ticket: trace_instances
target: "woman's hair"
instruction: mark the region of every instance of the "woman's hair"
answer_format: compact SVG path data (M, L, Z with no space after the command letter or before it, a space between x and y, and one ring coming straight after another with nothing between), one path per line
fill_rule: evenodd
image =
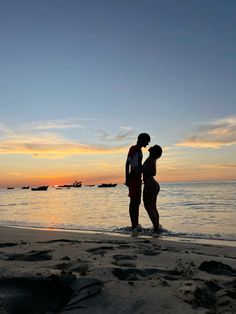
M156 159L160 158L162 154L162 149L159 145L155 145L149 148L150 156Z

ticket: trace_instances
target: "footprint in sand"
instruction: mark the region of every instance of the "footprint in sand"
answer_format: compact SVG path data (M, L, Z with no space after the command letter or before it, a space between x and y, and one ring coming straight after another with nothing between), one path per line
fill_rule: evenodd
M221 262L216 261L212 260L214 261L205 261L199 266L199 270L201 270L207 272L211 274L224 275L232 276L235 277L236 275L236 270L235 270L231 267L228 265Z
M87 252L93 254L105 256L103 255L109 251L114 250L114 247L112 246L102 246L100 247L92 248L87 250Z
M51 250L44 250L42 251L31 251L27 253L23 254L12 254L8 256L6 260L13 261L42 261L51 260L52 258L52 257L49 253L53 251Z
M148 248L144 249L142 248L135 251L137 254L142 254L148 256L155 256L160 254L160 251L156 250L157 249Z
M159 280L160 279L171 280L171 281L178 280L182 277L182 273L180 272L176 269L153 268L134 268L122 266L124 267L120 268L122 267L114 268L112 271L113 275L119 279L120 280L129 281L142 280L146 280L153 279L154 274L156 279L158 275Z
M114 255L113 257L115 261L115 262L112 263L115 265L117 265L123 267L136 267L136 263L133 261L137 259L137 256L135 255L130 256L128 255Z
M183 300L188 303L196 307L201 307L209 309L209 313L235 313L236 299L236 295L235 282L232 281L228 283L222 283L224 282L219 283L215 281L200 282L190 281L186 281L180 289L178 289L177 295Z
M54 311L63 307L68 303L71 298L73 292L70 286L66 285L61 281L57 278L11 278L7 279L0 279L0 297L3 309L8 313L14 313L18 314L23 313L42 313L50 310Z
M56 265L56 268L61 270L65 270L69 271L73 273L80 273L78 274L85 276L89 269L89 263L85 261L75 261L77 262L69 263L64 263Z
M26 313L30 314L45 313L57 313L67 311L74 309L79 309L83 300L91 297L101 292L102 282L94 278L82 278L76 279L76 277L71 275L59 276L53 275L46 278L32 277L0 279L0 307L1 313L10 313L19 314Z
M184 285L179 289L178 293L179 297L185 301L186 302L193 305L194 306L200 306L205 308L209 308L213 307L216 301L216 298L213 287L209 287L203 283L196 283L193 281L188 281L184 283Z
M44 244L50 244L54 243L63 242L70 244L77 244L82 242L78 240L61 239L55 239L57 240L42 241L37 242L37 243Z
M9 247L17 246L19 244L17 243L12 243L8 242L10 243L0 243L0 248Z

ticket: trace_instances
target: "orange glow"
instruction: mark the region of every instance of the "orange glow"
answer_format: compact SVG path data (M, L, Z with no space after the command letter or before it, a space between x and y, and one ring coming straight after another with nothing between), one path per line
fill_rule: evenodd
M71 184L75 181L82 181L82 184L97 184L109 182L121 184L125 182L125 177L124 169L127 151L125 152L99 155L93 154L72 156L57 160L36 158L32 158L28 156L9 156L11 157L0 156L1 160L0 167L1 174L0 181L0 187L12 186L19 187L28 185L32 186L45 185L55 186L67 184ZM221 163L213 159L211 155L203 155L201 151L198 155L196 150L185 151L179 148L164 148L162 157L157 163L157 180L161 182L170 182L216 180L236 180L236 163L232 161ZM148 154L147 149L143 149L144 155L144 161Z
M52 170L51 173L41 171L41 174L37 173L33 175L29 174L1 176L0 182L0 186L4 187L9 186L19 186L28 185L32 186L45 185L55 186L67 184L71 184L77 180L82 181L83 184L99 184L104 182L119 183L124 183L124 173L122 167L119 169L114 169L114 171L108 170L99 171L87 170L72 173L62 172L54 173ZM161 182L170 182L193 181L216 180L236 180L235 172L231 169L236 167L236 166L228 167L225 165L173 165L164 164L159 163L157 170L157 180Z

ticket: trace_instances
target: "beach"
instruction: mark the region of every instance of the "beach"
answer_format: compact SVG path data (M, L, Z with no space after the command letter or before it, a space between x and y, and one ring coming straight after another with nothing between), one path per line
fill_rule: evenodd
M0 227L0 313L171 313L234 313L236 306L236 247L224 246L224 241L219 245L202 244L184 241L171 241L157 237L150 237L86 232L72 232L49 230L41 230L6 227Z

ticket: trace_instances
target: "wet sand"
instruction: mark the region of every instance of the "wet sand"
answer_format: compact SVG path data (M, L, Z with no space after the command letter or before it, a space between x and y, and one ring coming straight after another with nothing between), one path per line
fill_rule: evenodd
M222 245L198 244L197 243L168 241L157 237L149 238L125 236L115 236L98 233L78 233L44 230L35 230L5 227L0 227L0 313L99 313L235 313L236 303L236 248Z

